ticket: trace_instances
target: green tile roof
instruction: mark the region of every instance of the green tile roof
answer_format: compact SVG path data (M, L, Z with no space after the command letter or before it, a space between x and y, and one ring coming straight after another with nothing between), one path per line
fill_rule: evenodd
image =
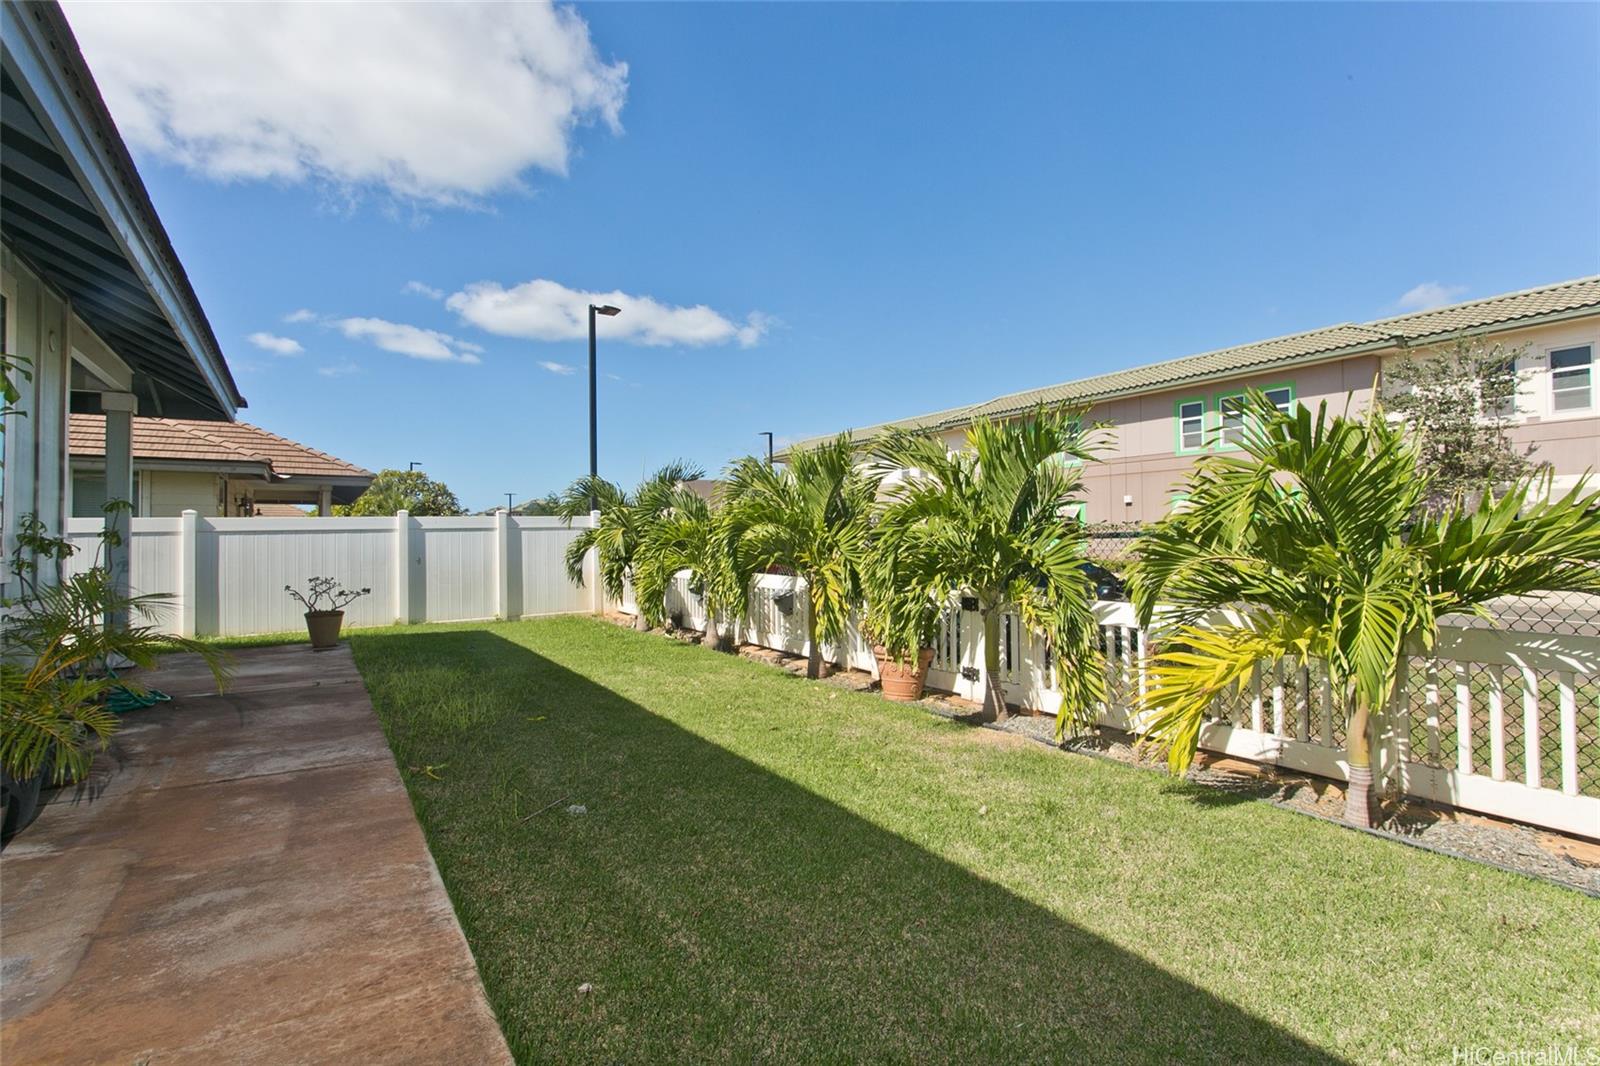
M850 430L853 439L869 439L891 428L940 429L959 427L978 417L1003 417L1044 405L1068 402L1092 402L1279 366L1307 363L1448 337L1459 332L1510 327L1530 320L1591 309L1600 310L1600 279L1598 275L1436 309L1362 323L1345 323L1006 395L975 404ZM801 449L828 439L818 437L791 446Z

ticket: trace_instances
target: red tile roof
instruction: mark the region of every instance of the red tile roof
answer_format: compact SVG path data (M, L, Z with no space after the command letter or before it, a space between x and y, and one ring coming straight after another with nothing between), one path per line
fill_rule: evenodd
M133 418L132 448L134 459L221 463L230 465L250 463L268 465L274 475L306 477L373 477L372 472L247 423L147 417ZM75 456L104 456L104 415L73 414L69 418L69 453Z

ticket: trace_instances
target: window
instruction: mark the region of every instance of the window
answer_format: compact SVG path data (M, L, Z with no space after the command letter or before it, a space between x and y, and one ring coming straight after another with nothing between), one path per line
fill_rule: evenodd
M106 492L106 477L103 471L74 472L72 476L72 490L71 513L74 518L101 518L108 498ZM137 517L141 515L140 498L140 471L134 471L132 485L131 516Z
M1243 440L1246 422L1244 392L1217 396L1218 426L1215 441L1218 447L1228 448L1239 447ZM1288 414L1292 412L1294 405L1294 389L1292 384L1262 387L1260 391L1279 411Z
M1218 398L1219 428L1217 441L1220 446L1237 448L1243 439L1245 423L1244 416L1244 394L1227 395Z
M1552 410L1557 413L1590 409L1592 405L1592 348L1585 345L1550 351L1550 360L1552 395Z
M1267 399L1275 405L1279 411L1285 414L1291 413L1293 406L1293 388L1287 385L1267 388L1262 391Z
M1204 446L1204 424L1205 404L1203 400L1180 401L1177 408L1178 428L1178 452L1200 451Z

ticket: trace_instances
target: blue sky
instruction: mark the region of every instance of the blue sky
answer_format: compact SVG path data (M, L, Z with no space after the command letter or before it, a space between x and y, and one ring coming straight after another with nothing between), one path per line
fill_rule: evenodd
M1462 300L1600 271L1600 6L1460 5L585 5L568 14L497 7L418 27L429 8L397 8L366 33L373 8L299 25L281 8L268 28L236 25L239 13L127 17L73 4L67 8L250 405L241 417L374 469L419 461L475 508L558 489L587 467L585 343L560 316L587 292L620 292L632 301L601 346L601 473L624 482L675 456L713 468L760 447L759 430L793 439L1300 329L1399 312L1408 291ZM482 59L487 39L514 41Z

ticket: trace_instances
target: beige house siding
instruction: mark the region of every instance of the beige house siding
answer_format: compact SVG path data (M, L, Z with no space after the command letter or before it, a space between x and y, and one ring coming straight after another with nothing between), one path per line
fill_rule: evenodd
M1326 401L1331 411L1357 413L1366 409L1382 370L1403 353L1397 348L1313 364L1201 382L1102 402L1090 409L1088 419L1107 423L1111 444L1100 463L1086 471L1086 518L1092 522L1151 522L1165 516L1199 456L1208 452L1179 451L1177 405L1192 400L1204 401L1206 430L1216 430L1219 397L1251 387L1291 386L1296 403L1313 407ZM1517 445L1534 445L1533 459L1550 464L1559 487L1566 488L1587 472L1600 469L1600 313L1582 319L1492 334L1489 339L1523 351L1517 365L1523 376L1511 438ZM1549 353L1553 350L1588 345L1596 362L1592 374L1590 406L1584 411L1557 412L1552 409ZM941 434L951 447L961 447L964 431L955 428Z
M1204 425L1209 433L1217 427L1218 398L1250 388L1291 387L1296 402L1314 407L1325 401L1333 411L1363 410L1370 399L1379 364L1376 356L1362 355L1315 365L1214 380L1104 402L1090 409L1089 420L1107 423L1112 444L1100 463L1086 471L1087 504L1086 517L1091 522L1151 522L1167 514L1175 494L1203 452L1179 452L1177 405L1194 399L1204 402Z
M143 513L150 516L176 516L189 509L195 510L201 517L219 517L217 476L207 472L145 470L140 472Z

